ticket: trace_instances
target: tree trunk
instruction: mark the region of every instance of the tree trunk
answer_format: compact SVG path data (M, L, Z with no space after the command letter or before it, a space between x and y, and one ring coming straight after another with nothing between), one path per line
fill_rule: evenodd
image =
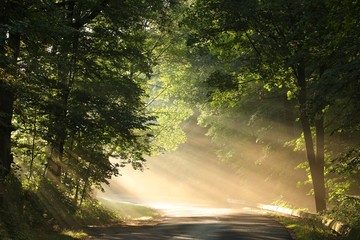
M317 155L315 155L314 145L308 113L307 104L307 95L306 86L305 71L304 67L300 66L297 69L297 77L299 89L299 93L298 98L299 103L300 119L304 135L307 159L309 164L313 185L314 191L316 211L319 212L326 210L325 186L324 181L324 131L322 123L322 119L317 121L316 127L317 135Z
M76 179L76 184L75 195L73 201L74 206L77 206L78 202L79 195L80 185L80 180L77 176Z
M85 178L82 180L84 180L84 184L83 187L80 201L79 206L81 206L83 202L84 198L85 200L86 193L88 186L89 182L90 184L90 178L89 180L90 175L91 165L90 162L86 171Z
M0 84L0 178L4 178L10 171L11 167L11 163L13 162L13 158L11 152L11 142L12 120L13 113L14 95L13 93L5 83L1 81Z
M318 196L318 198L315 198L316 204L316 206L319 206L320 211L325 210L326 210L326 200L325 181L324 166L325 168L324 155L324 151L325 147L324 142L324 123L322 115L315 120L316 136L316 172L315 170L316 176L316 185ZM315 185L314 183L314 187L315 189Z
M59 44L59 49L62 49L62 57L57 67L58 73L58 85L56 90L58 91L56 97L58 100L58 104L51 114L53 121L52 131L55 140L50 144L54 154L50 162L52 173L61 182L62 167L64 155L65 145L67 138L67 129L68 110L69 106L68 103L72 86L75 80L76 64L76 58L79 42L79 35L78 31L81 25L77 26L72 22L78 18L77 14L79 14L76 9L75 5L75 1L69 1L66 9L68 13L64 20L69 23L69 27L73 27L75 31L70 36L64 37L63 41ZM71 52L72 58L68 57Z
M9 85L12 80L6 78L16 78L16 74L17 70L16 67L20 49L20 37L18 34L14 34L10 33L9 35L7 44L8 50L6 50L6 47L2 41L1 46L1 52L3 53L7 52L8 56L7 57L8 62L1 64L0 68L3 68L0 74L0 131L0 179L3 179L10 171L13 160L13 156L11 152L11 133L13 129L12 124L13 110L15 98L14 90L14 86Z
M35 108L34 113L33 130L32 135L33 133L32 139L31 156L29 168L29 173L28 180L30 181L32 177L33 173L33 169L35 157L36 140L37 134L37 111Z
M287 141L294 138L295 134L295 128L294 124L295 120L294 113L293 111L294 107L292 103L292 101L288 100L286 94L283 98L283 102L284 114L283 118L281 122L284 124L285 130L285 138Z
M88 185L89 181L89 180L87 177L85 180L84 178L84 183L83 187L80 201L79 206L82 206L83 201L85 198Z
M54 158L55 160L54 154L55 156L57 155L53 153L55 152L55 149L53 145L52 145L48 148L51 149L47 151L47 162L45 172L45 174L48 178L53 180L59 182L61 174L61 168L60 163L55 161Z

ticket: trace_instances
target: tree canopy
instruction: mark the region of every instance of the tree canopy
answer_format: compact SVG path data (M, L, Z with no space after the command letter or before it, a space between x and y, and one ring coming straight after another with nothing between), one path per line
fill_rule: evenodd
M359 50L356 43L359 33L358 10L359 6L358 2L346 1L338 4L334 1L273 1L269 2L220 0L208 1L192 1L181 23L181 32L186 40L185 52L194 74L184 73L188 78L187 83L193 90L181 98L191 103L196 103L200 112L199 122L209 129L209 134L220 143L220 150L237 159L225 149L231 145L225 143L235 134L243 140L253 138L255 142L262 143L276 142L290 146L293 138L299 137L295 148L305 150L314 190L317 211L325 210L327 195L325 176L328 171L327 158L334 158L341 152L346 152L350 148L359 146L357 135L359 128L358 108L359 92ZM334 143L341 141L343 147L334 147ZM240 131L241 122L246 123ZM230 118L233 124L229 125Z
M155 115L146 110L147 88L147 81L156 62L153 57L158 46L149 37L168 23L166 10L173 5L164 1L110 1L106 0L92 1L26 1L22 2L9 0L1 3L0 39L1 59L0 100L0 142L1 147L0 156L1 177L4 178L11 171L13 163L21 167L25 177L35 185L44 175L60 184L69 184L69 194L77 201L81 187L86 195L93 184L98 186L112 176L119 174L119 168L129 163L136 169L141 169L145 160L143 155L151 153L150 142L154 137L150 131Z

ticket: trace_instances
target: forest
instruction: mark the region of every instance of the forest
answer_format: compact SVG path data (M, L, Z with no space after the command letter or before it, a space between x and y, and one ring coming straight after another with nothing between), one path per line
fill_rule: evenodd
M302 209L302 204L291 199L291 189L301 188L314 199L312 211L338 219L352 227L360 227L360 2L355 0L273 0L269 1L237 0L4 0L0 2L0 239L33 239L29 233L44 228L54 229L115 221L115 217L98 203L93 194L94 189L102 189L112 176L121 176L123 166L130 166L135 170L145 170L148 157L174 151L188 139L182 125L191 120L204 129L216 150L219 163L225 165L238 175L239 184L248 184L252 179L247 170L257 171L270 185L285 184L288 188L281 201Z

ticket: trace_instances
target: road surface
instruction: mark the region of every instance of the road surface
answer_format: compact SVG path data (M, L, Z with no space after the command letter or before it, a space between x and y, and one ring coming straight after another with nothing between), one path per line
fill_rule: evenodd
M86 231L91 237L92 240L119 240L123 239L130 240L144 240L148 239L152 240L179 239L186 240L190 239L213 240L229 240L240 239L253 240L257 239L270 240L291 240L293 239L287 229L271 217L256 211L236 211L228 209L198 208L188 208L176 209L172 209L164 210L168 216L158 223L130 225L107 227L89 227Z

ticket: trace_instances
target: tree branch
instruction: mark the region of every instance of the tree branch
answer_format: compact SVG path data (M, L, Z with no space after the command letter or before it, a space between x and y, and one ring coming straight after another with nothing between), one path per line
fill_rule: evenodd
M91 10L87 11L84 15L80 17L79 21L76 24L75 22L76 26L77 29L82 27L89 22L99 15L100 11L101 13L102 8L107 6L108 5L110 0L101 0L97 6L96 6Z

